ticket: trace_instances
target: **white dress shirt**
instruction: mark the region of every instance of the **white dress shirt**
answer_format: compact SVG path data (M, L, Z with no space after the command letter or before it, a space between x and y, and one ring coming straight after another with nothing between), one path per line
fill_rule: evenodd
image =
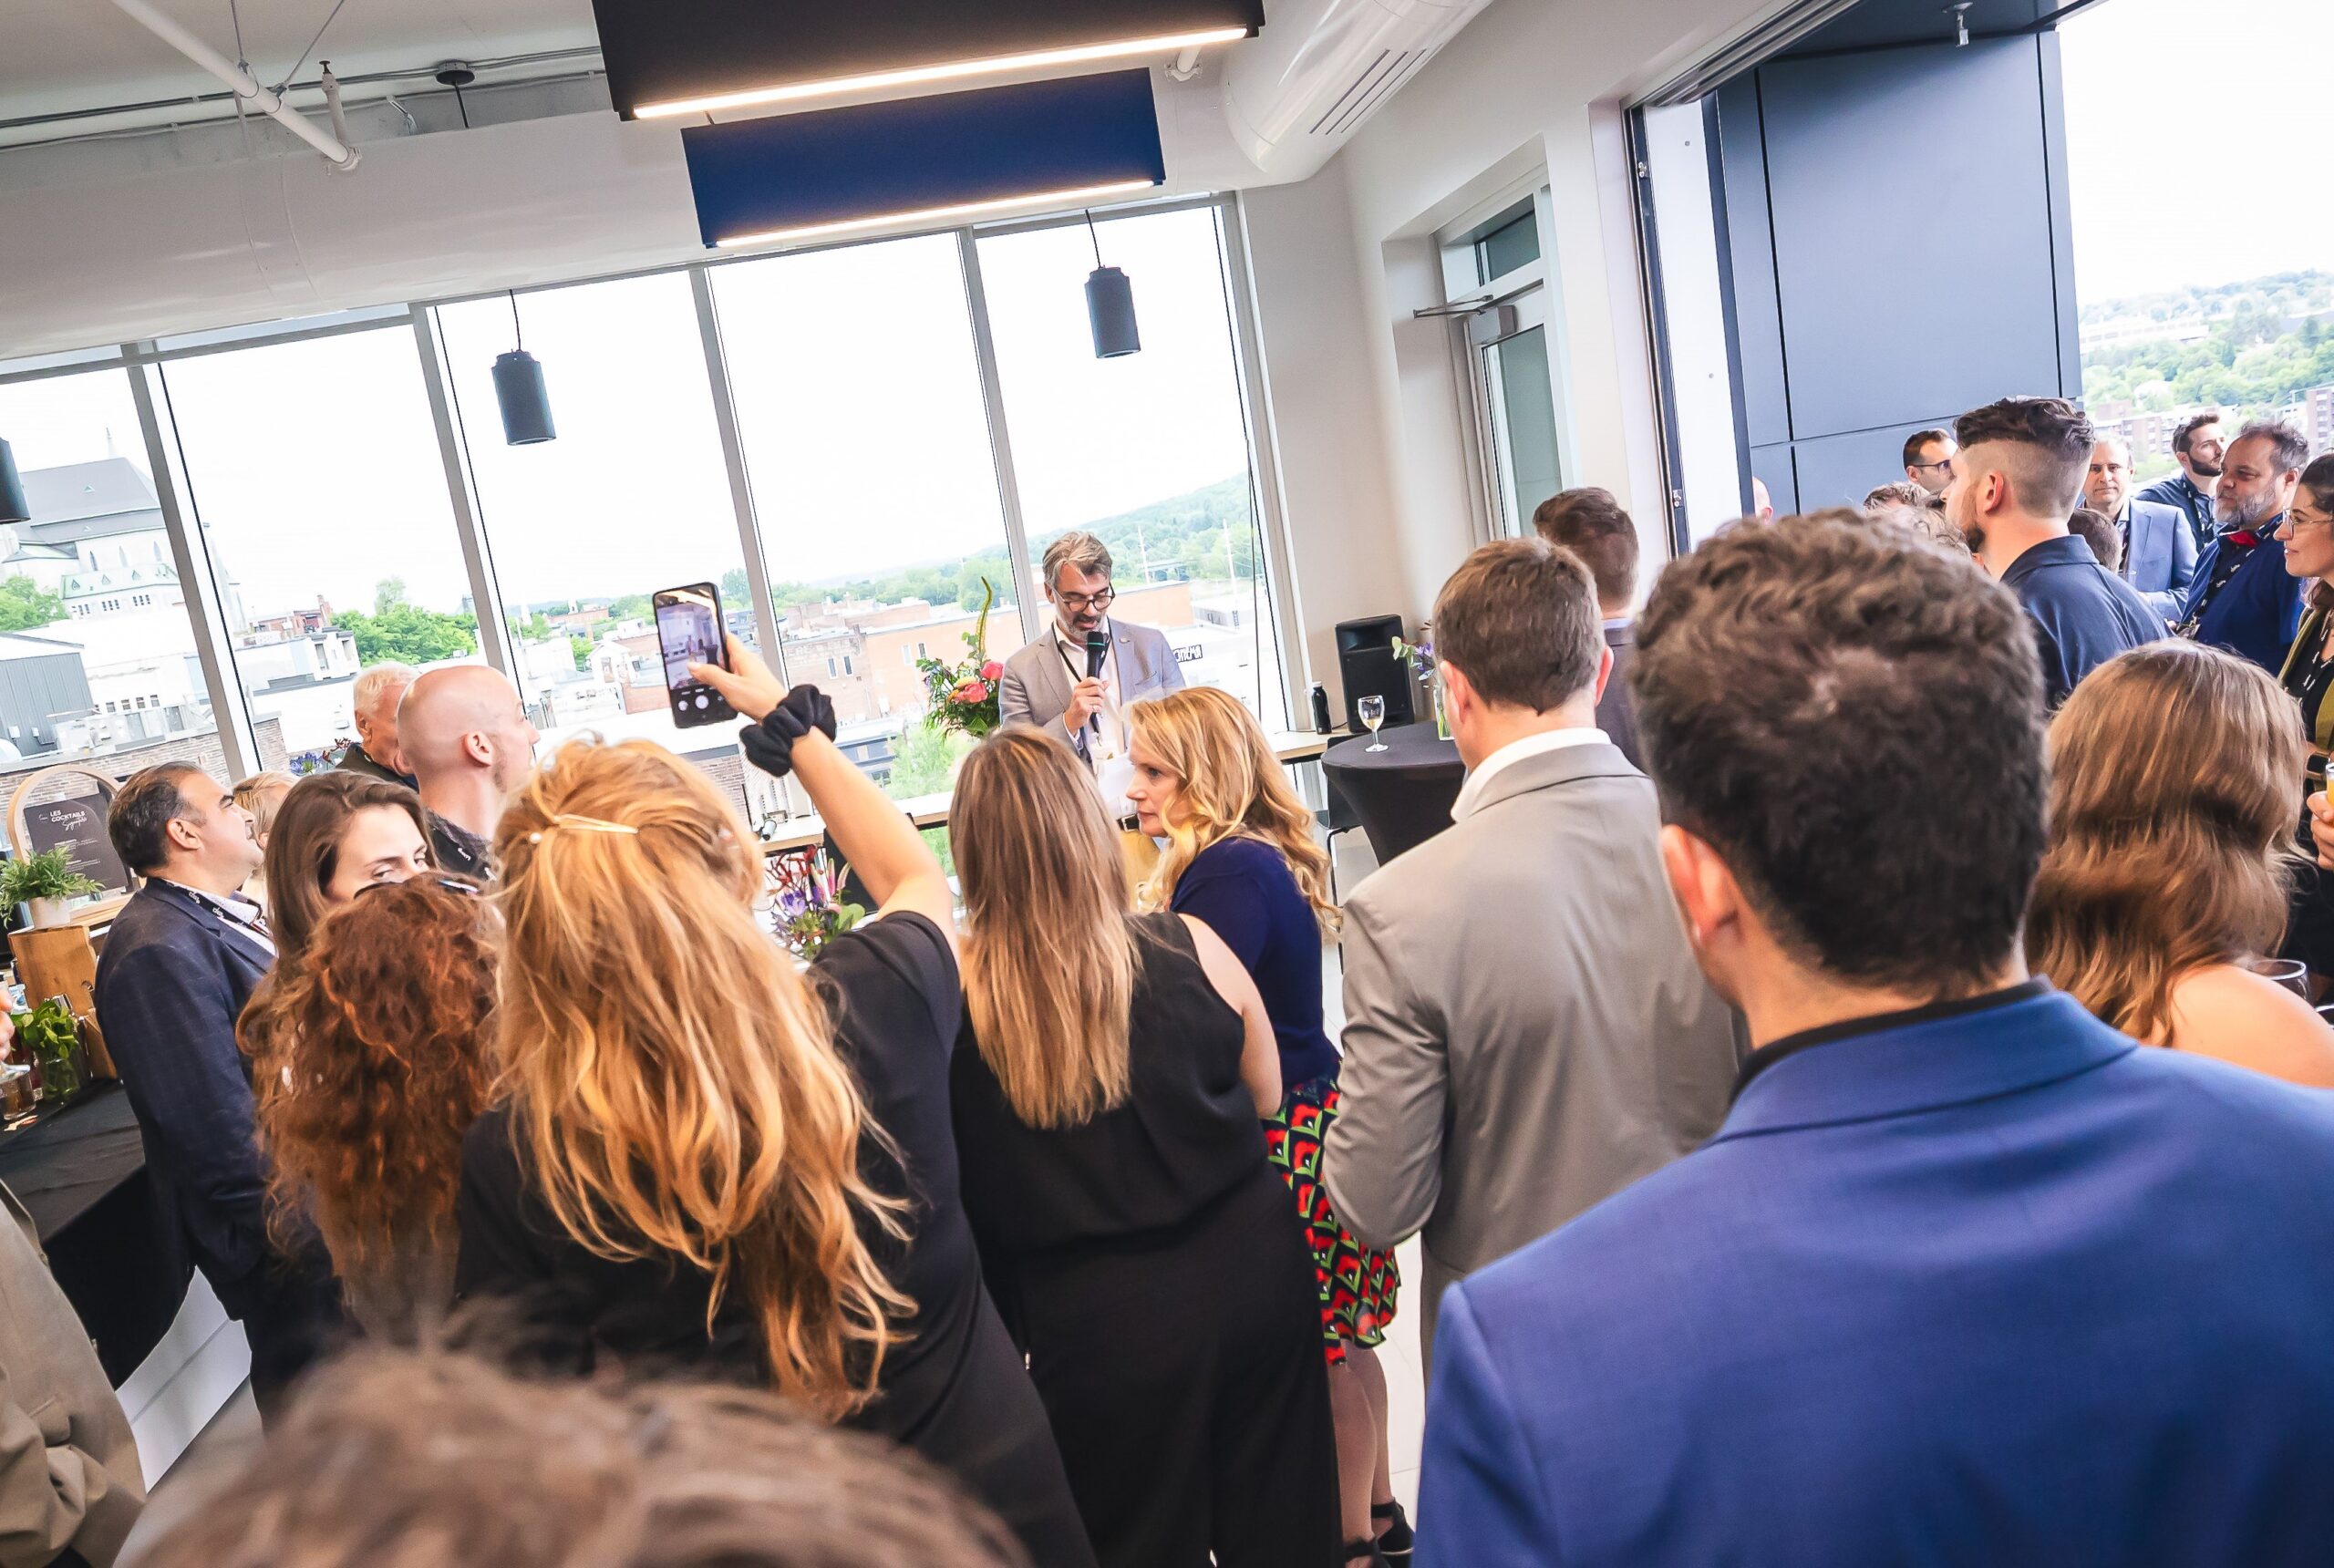
M1125 795L1133 779L1128 732L1122 711L1122 697L1112 624L1106 619L1098 634L1112 640L1100 676L1104 685L1104 705L1096 717L1100 734L1090 728L1085 737L1087 750L1099 790L1113 820L1132 814ZM1066 665L1072 686L1085 678L1088 651L1083 640L1074 640L1056 620L1052 628L1057 648Z
M1495 750L1469 774L1451 811L1453 821L1461 820L1473 813L1489 781L1503 769L1528 758L1569 748L1607 742L1609 738L1602 729L1591 727L1560 728L1527 736Z

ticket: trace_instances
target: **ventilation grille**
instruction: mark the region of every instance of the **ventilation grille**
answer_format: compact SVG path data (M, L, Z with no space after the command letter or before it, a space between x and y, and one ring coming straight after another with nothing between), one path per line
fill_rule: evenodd
M1310 129L1310 135L1332 138L1343 135L1364 120L1427 59L1430 50L1384 51L1364 69Z

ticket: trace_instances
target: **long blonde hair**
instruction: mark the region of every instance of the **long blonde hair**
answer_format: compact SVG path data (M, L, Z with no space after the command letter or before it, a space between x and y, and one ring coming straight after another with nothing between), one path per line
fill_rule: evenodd
M1314 817L1300 804L1258 722L1241 701L1218 688L1193 687L1136 702L1126 710L1131 738L1155 756L1179 783L1174 810L1164 817L1168 846L1138 896L1141 908L1167 909L1175 887L1198 854L1226 837L1253 838L1281 852L1326 935L1335 935L1342 916L1329 894L1329 859L1314 841Z
M886 1350L899 1336L890 1319L912 1305L885 1278L859 1229L866 1219L901 1235L898 1207L863 1182L857 1165L862 1139L877 1137L820 1002L756 921L750 907L761 885L760 860L737 811L702 775L653 742L567 744L508 805L495 840L508 940L499 1011L498 1046L518 1136L557 1223L591 1253L608 1259L676 1258L710 1275L707 1330L726 1300L738 1298L756 1318L774 1387L833 1418L871 1398Z
M1038 1129L1077 1125L1124 1101L1130 1090L1129 1031L1138 962L1121 846L1090 779L1068 747L1035 729L1017 727L997 733L966 758L952 802L952 839L968 920L962 967L967 1007L981 1054L1020 1120Z
M2284 933L2308 751L2296 704L2269 676L2248 662L2192 643L2153 643L2108 661L2079 686L2049 729L2050 836L2029 913L2025 943L2030 968L2053 981L2104 1022L2142 1039L2161 1039L2168 1028L2172 989L2195 969L2274 952Z

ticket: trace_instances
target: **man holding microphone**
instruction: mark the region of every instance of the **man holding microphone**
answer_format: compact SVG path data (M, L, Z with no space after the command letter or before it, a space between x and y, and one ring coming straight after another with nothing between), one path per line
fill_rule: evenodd
M1135 700L1181 689L1185 684L1172 648L1163 632L1111 621L1113 561L1106 546L1091 533L1075 531L1051 542L1041 560L1046 596L1055 618L1045 634L1007 660L998 692L1002 722L1038 726L1067 742L1088 763L1110 813L1124 826L1131 815L1124 795L1132 772L1123 709Z

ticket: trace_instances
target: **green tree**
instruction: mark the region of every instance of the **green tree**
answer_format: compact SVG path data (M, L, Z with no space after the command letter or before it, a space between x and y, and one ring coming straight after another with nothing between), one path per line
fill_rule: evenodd
M893 758L887 791L893 799L907 799L941 792L948 789L950 770L957 759L971 749L970 738L946 733L922 722L911 722L893 741Z
M594 645L590 638L578 634L571 634L569 641L575 667L579 672L589 672Z
M0 631L20 631L49 625L67 618L64 603L60 596L41 591L34 579L24 575L12 575L0 583Z
M742 606L750 603L750 589L746 572L742 567L732 569L723 574L719 586L725 606L731 607Z
M401 577L392 576L382 580L377 584L374 613L377 616L387 614L392 607L408 603L406 583Z
M336 614L334 624L354 635L361 665L389 662L420 665L460 658L477 650L477 622L473 615L429 611L409 603L403 579L391 576L377 585L374 615L347 610Z

